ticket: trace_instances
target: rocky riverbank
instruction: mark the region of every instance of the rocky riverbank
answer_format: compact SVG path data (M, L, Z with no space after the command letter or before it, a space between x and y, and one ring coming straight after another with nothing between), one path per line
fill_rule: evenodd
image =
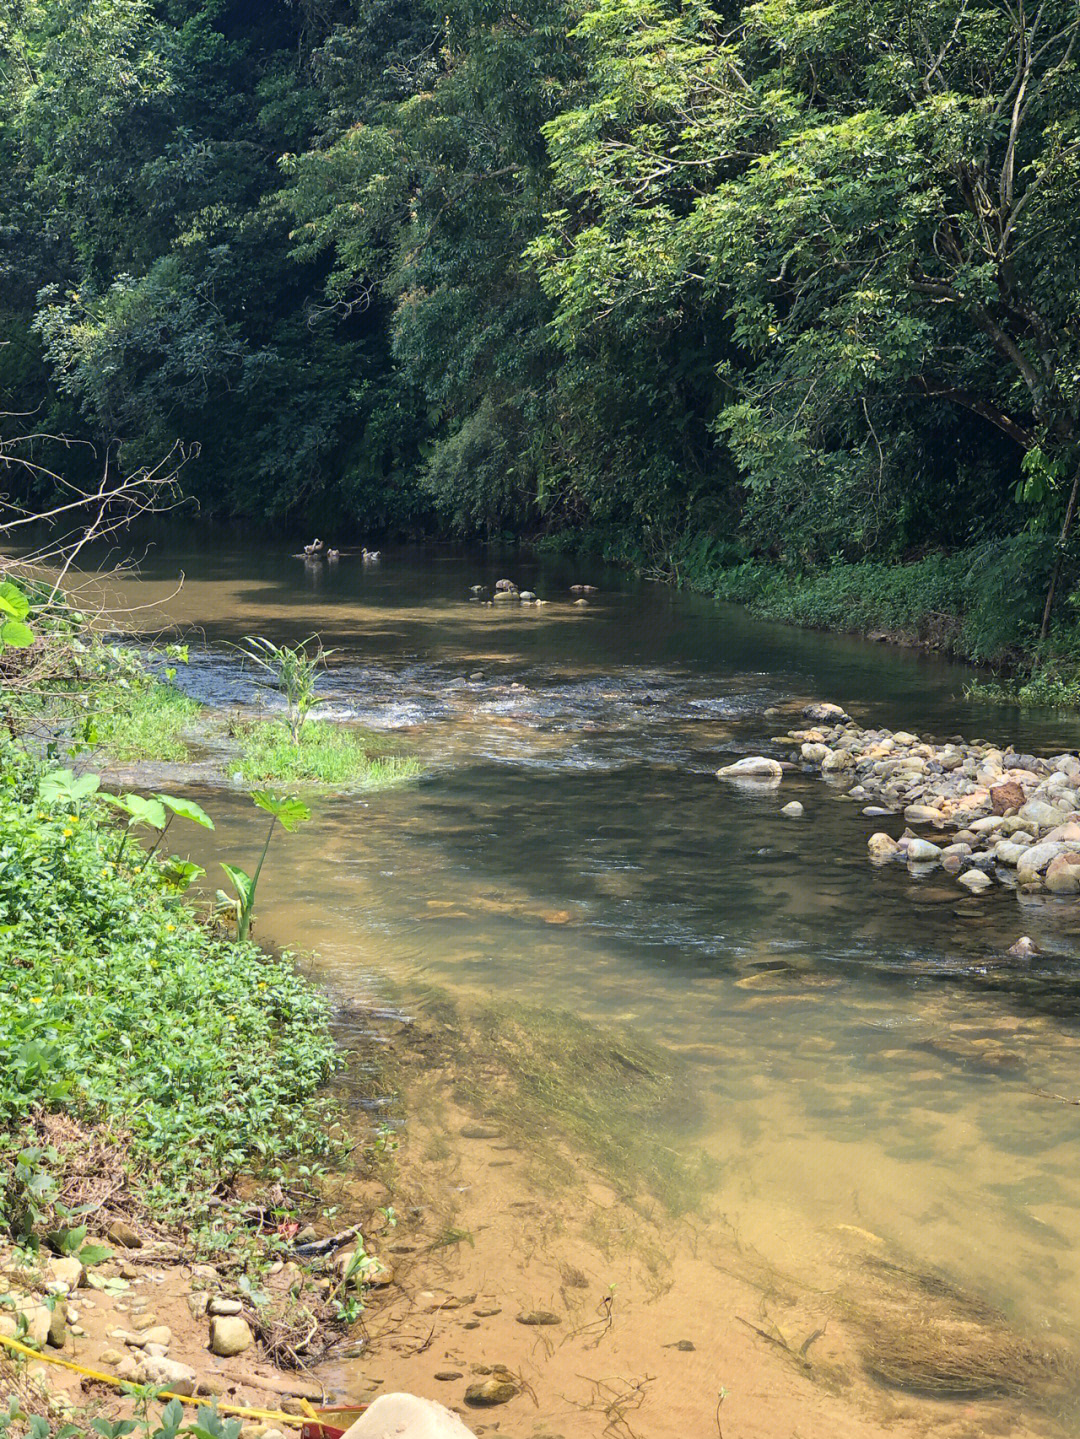
M1040 757L956 736L942 743L901 730L859 727L839 706L815 703L802 712L811 725L773 737L775 743L794 752L793 763L819 772L830 784L842 786L850 799L863 802L863 813L869 817L904 822L903 832L895 837L882 826L867 841L872 861L905 863L914 874L940 867L974 895L1002 886L1025 892L1044 890L1060 896L1080 896L1080 758L1072 752ZM720 769L720 777L779 784L786 766L776 759L754 757Z

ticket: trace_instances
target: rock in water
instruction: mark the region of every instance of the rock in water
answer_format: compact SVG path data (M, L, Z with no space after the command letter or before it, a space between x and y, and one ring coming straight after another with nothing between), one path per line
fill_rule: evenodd
M717 772L717 777L735 777L769 779L778 781L782 778L783 768L778 760L760 756L751 756L720 768Z
M254 1342L254 1337L245 1319L235 1316L219 1316L212 1320L210 1334L210 1347L213 1353L222 1357L231 1357L247 1350Z
M977 869L971 869L959 876L958 882L974 894L981 893L992 886L993 882L987 874Z
M942 852L940 847L928 841L916 838L909 840L906 849L906 856L909 861L920 862L926 862L938 860Z
M818 722L841 723L848 722L850 717L839 705L827 702L818 702L806 706L802 712L804 717Z
M899 852L899 846L889 835L883 832L877 832L871 836L867 843L872 859L884 859L891 858Z
M561 1323L560 1317L552 1312L535 1310L521 1313L516 1316L518 1323L531 1326L549 1326Z
M792 801L782 807L781 814L789 818L802 817L805 811L803 805L798 801Z
M1021 960L1029 960L1038 955L1038 950L1034 942L1030 937L1025 935L1020 937L1008 950L1008 955Z
M505 1403L516 1396L519 1391L515 1383L508 1377L495 1375L468 1386L465 1392L465 1400L468 1404L479 1407L489 1407Z

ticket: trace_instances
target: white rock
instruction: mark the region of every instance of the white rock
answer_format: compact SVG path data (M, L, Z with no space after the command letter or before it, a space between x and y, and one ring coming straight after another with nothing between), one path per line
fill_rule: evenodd
M437 1402L402 1393L390 1393L378 1397L359 1421L346 1430L343 1439L388 1439L390 1435L403 1439L475 1439L473 1432L466 1427L459 1418Z
M908 860L921 863L940 859L942 852L940 847L928 841L918 838L913 838L908 841L906 848L906 856Z
M781 814L789 818L802 817L805 811L803 805L798 801L792 801L782 807Z
M981 870L972 868L966 871L958 877L958 882L974 894L981 893L992 886L993 882L990 877Z
M779 780L784 772L782 766L778 760L759 756L752 756L723 767L717 771L717 777L756 778Z

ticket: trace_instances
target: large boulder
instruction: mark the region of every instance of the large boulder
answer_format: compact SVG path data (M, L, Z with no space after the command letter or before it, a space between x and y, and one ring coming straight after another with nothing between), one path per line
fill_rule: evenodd
M437 1402L404 1393L388 1393L375 1399L361 1418L346 1431L342 1439L474 1439L473 1431L469 1430L458 1417Z
M899 853L899 847L896 841L885 832L876 832L868 839L868 848L872 859L877 860L891 859Z

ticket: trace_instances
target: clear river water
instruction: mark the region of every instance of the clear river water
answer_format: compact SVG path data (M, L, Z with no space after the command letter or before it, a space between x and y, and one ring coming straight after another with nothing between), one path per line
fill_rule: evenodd
M434 548L386 550L377 563L308 564L279 548L201 537L149 547L137 574L117 583L127 604L162 603L150 620L195 629L182 685L213 706L249 704L255 696L230 644L257 633L282 643L316 634L332 649L321 717L361 724L426 766L422 780L384 793L313 796L314 821L271 851L259 896L257 937L304 951L338 1004L344 1043L385 1049L395 1094L362 1101L400 1136L399 1227L383 1236L403 1291L369 1316L370 1348L334 1371L349 1390L407 1383L459 1403L461 1387L433 1373L506 1362L537 1396L469 1418L498 1435L688 1439L865 1434L1080 1434L1073 1363L1080 1350L1080 1107L1063 1101L1080 1094L1080 904L999 890L972 899L948 877L868 864L865 840L876 826L838 786L796 771L776 791L717 782L717 766L770 745L812 698L839 702L858 720L940 738L956 733L1047 753L1080 746L1080 721L965 700L969 669L921 653L758 622L737 609L592 567ZM248 860L263 826L238 785L200 793L219 827L195 857ZM550 600L543 607L470 603L468 588L506 576ZM521 1309L555 1310L559 1328L513 1323ZM1026 932L1042 956L1022 965L1005 953ZM568 586L585 579L600 590L578 607ZM778 812L794 797L806 807L797 821Z

